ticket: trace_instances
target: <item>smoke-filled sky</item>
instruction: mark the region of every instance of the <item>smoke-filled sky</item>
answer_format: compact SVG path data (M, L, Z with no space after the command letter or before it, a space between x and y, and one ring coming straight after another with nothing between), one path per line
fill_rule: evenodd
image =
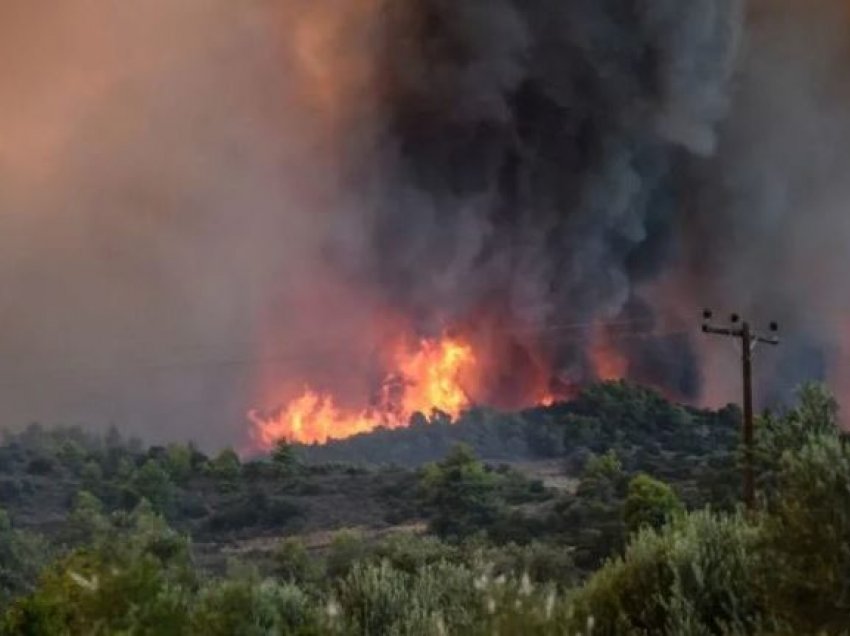
M376 375L374 354L386 332L404 328L427 334L446 326L475 327L496 344L493 393L505 394L504 371L544 366L557 378L587 375L585 339L545 340L559 325L641 319L660 337L620 343L634 377L698 401L723 402L737 398L736 353L728 344L678 333L695 327L703 304L783 323L785 344L758 359L764 396L779 397L804 377L827 376L842 390L842 355L850 360L850 191L850 78L848 2L833 0L640 0L147 0L133 4L114 0L4 0L0 5L0 417L7 428L33 421L117 426L150 439L194 439L208 448L244 440L246 410L272 406L305 381L330 386L344 397L366 394Z

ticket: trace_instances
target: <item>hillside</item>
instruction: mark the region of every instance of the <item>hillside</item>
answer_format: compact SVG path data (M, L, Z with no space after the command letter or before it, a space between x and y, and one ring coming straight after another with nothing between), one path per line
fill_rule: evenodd
M144 498L181 530L207 542L240 540L257 536L318 532L353 526L378 529L416 521L424 516L415 494L420 465L442 459L459 443L467 445L495 471L514 476L515 483L539 484L544 498L553 499L576 486L590 457L614 451L626 475L642 471L675 484L681 496L694 507L709 501L722 507L734 500L735 492L728 483L737 436L737 413L733 408L718 412L702 411L671 404L652 391L619 382L591 387L572 402L508 415L476 409L453 425L440 416L414 422L409 429L381 431L324 446L290 447L290 465L283 469L268 457L242 461L230 450L208 457L192 446L145 447L123 439L114 431L102 439L76 428L47 430L34 424L19 434L7 434L0 450L0 502L19 526L50 534L57 533L80 491L90 492L109 510L130 510Z

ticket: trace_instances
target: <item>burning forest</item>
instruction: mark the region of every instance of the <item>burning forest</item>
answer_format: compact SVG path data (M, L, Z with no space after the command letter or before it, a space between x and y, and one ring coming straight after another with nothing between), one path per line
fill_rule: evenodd
M626 378L690 403L718 405L737 398L735 357L707 346L697 332L702 305L740 310L757 320L779 319L790 335L775 364L763 366L757 381L764 404L780 403L802 379L826 378L840 394L846 389L848 294L844 294L850 236L843 171L849 163L850 17L846 1L714 0L631 2L588 0L262 0L245 4L218 0L155 1L133 8L69 0L58 9L12 0L0 7L0 104L1 298L3 414L7 420L115 422L151 438L192 437L210 445L246 440L254 448L267 449L279 438L317 444L376 429L405 427L415 413L457 415L475 405L513 410L565 399L590 382Z

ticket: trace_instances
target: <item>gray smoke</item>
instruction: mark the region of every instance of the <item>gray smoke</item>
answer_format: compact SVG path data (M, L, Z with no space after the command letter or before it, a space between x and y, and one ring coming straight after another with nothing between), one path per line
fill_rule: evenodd
M620 342L632 376L686 396L735 399L735 351L680 332L692 328L703 303L783 322L790 340L764 370L764 388L783 392L801 377L821 373L840 379L840 352L850 352L846 279L850 222L845 212L848 153L847 15L840 1L751 0L667 0L198 0L109 3L4 0L0 16L0 424L14 428L32 420L119 427L152 439L192 438L209 447L244 439L248 408L273 407L309 382L359 406L381 372L374 355L384 336L388 313L411 321L425 335L448 326L466 328L504 352L501 369L494 369L492 394L522 397L522 376L546 370L564 381L593 378L586 355L589 330L561 334L552 326L634 320L659 336Z
M850 215L847 208L850 193L846 173L850 165L850 5L838 0L810 3L787 0L753 0L747 13L748 34L733 87L733 107L722 125L716 154L709 160L693 167L694 187L689 193L683 230L686 237L680 261L675 264L692 296L726 312L740 311L753 318L763 330L771 319L782 323L784 341L779 349L761 351L757 363L763 404L786 401L800 381L826 378L844 400L850 397L845 369L850 359L848 318L850 307L847 273L850 269ZM738 398L736 354L714 342L705 344L702 356L707 384L704 391L715 400Z

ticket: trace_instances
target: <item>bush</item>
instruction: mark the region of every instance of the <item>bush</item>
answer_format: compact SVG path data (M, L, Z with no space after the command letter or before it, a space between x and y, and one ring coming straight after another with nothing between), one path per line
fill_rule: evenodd
M326 565L327 575L332 578L343 578L351 571L355 563L364 559L368 554L367 546L361 533L351 530L342 530L334 536L326 556Z
M850 593L850 448L835 434L817 433L797 453L785 453L778 477L779 491L766 522L764 554L765 588L778 612L795 627L796 633L844 633L848 625L848 597Z
M277 577L291 583L299 583L312 582L317 578L319 573L316 564L310 556L303 542L295 538L288 538L281 541L274 553L274 572Z
M627 529L631 534L645 528L659 528L673 517L683 512L684 507L669 485L641 473L629 482L627 497L624 504L624 518Z
M279 585L272 581L258 582L250 579L213 582L203 589L193 609L191 620L191 633L205 636L263 636L274 634L318 633L318 615L311 605L309 598L295 585Z
M500 502L497 497L499 477L486 469L484 465L476 459L468 447L459 444L441 463L428 465L422 473L421 488L425 505L432 511L431 530L441 537L459 540L486 529L500 517Z
M624 635L653 634L676 636L687 634L753 633L769 618L758 591L757 566L758 528L747 524L742 518L717 516L707 512L700 512L678 519L660 531L647 529L638 533L628 545L625 556L608 562L575 596L573 630L583 629L590 618L596 622L596 634Z

